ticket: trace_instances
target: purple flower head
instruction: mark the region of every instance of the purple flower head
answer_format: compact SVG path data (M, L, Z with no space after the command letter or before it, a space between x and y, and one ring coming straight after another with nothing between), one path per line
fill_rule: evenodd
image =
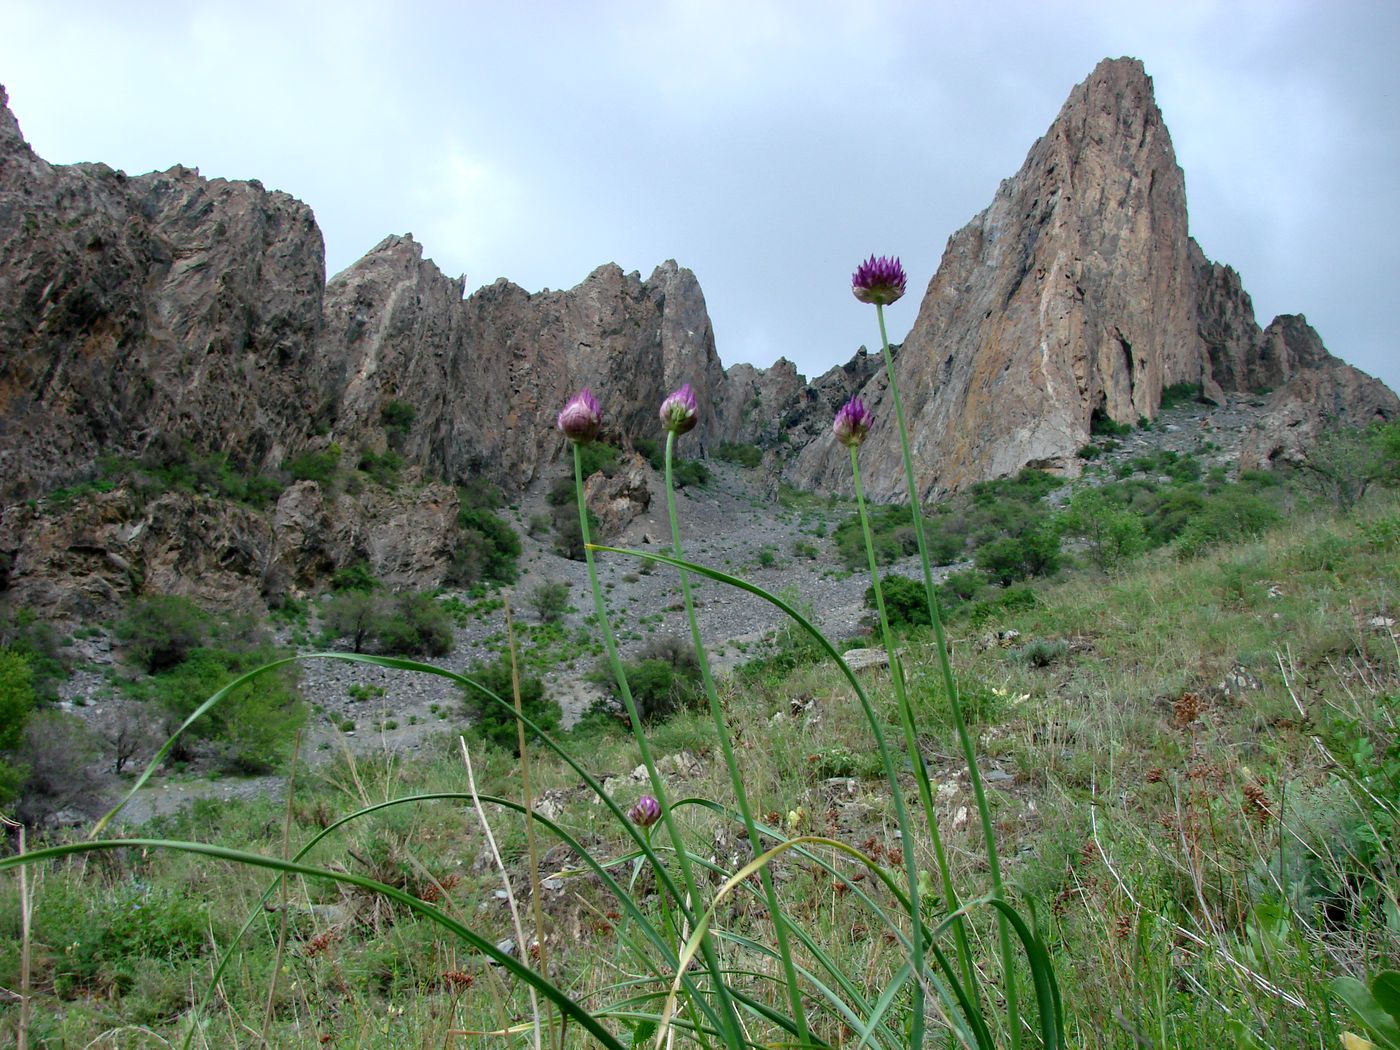
M864 405L860 397L852 397L836 414L833 424L833 431L838 441L848 447L857 447L863 442L873 422L873 415Z
M650 795L642 795L638 800L627 812L627 818L640 827L647 828L655 824L661 818L661 808L657 799Z
M663 427L677 436L687 433L695 427L698 421L697 415L698 409L696 396L689 383L685 383L662 402L659 413Z
M861 302L874 305L890 305L902 297L906 289L906 276L898 258L878 257L872 256L861 264L852 276L853 295Z
M571 441L578 444L587 444L597 437L601 424L601 410L597 400L588 388L584 388L574 395L566 404L557 417L557 428Z

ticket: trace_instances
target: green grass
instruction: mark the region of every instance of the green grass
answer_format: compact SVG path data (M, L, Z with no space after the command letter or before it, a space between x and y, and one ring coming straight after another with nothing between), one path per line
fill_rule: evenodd
M1169 546L1148 552L1112 578L1089 572L1038 586L1036 605L953 622L949 639L966 709L990 783L994 816L1015 902L1032 905L1057 967L1072 1047L1335 1047L1354 1023L1327 990L1333 977L1400 966L1396 822L1383 803L1400 795L1400 654L1393 636L1370 621L1391 617L1400 587L1400 507L1391 501L1354 517L1302 519L1183 560ZM272 988L268 1040L274 1045L451 1046L451 1031L496 1029L530 1015L525 993L473 953L397 906L348 888L294 880L266 912L257 903L270 874L168 852L134 851L48 865L34 892L32 1045L85 1045L122 1026L140 1026L177 1046L218 952L251 912L258 916L197 1045L257 1046ZM853 697L827 666L799 656L766 659L720 685L753 806L763 820L845 841L894 865L898 850L913 848L927 868L928 842L903 843L890 836L890 803ZM427 802L378 812L337 832L309 857L446 905L492 941L514 936L477 821L462 802ZM143 831L281 856L284 830L294 849L343 812L400 794L464 790L454 734L443 734L412 758L377 754L300 771L293 801L202 802ZM576 999L605 1002L635 965L629 922L594 876L578 875L544 891L547 962ZM925 629L911 628L902 639L946 843L967 898L986 889L979 833ZM781 896L845 970L877 990L903 959L849 889L811 861L792 858L774 868ZM729 798L709 719L685 710L652 730L651 745L679 797ZM603 857L622 857L630 845L569 769L532 747L532 795L555 799L561 824ZM588 770L625 778L640 762L635 743L604 718L579 731ZM481 792L520 798L520 769L508 751L475 743L473 757ZM0 987L19 988L17 883L9 872L0 899ZM682 823L696 853L733 853L736 824L688 807ZM489 807L497 842L520 890L527 865L524 826L515 815ZM739 896L728 928L764 935L760 897ZM887 675L877 669L862 675L893 736L896 714ZM542 661L585 647L568 632L537 631ZM989 966L995 950L995 924L974 913L969 936ZM814 1009L814 1033L834 1044L848 1038L838 1018ZM14 1039L18 1008L0 1003L0 1042ZM574 866L564 849L546 855L545 876ZM780 1004L782 990L755 978L745 989ZM643 787L619 782L614 794L626 805ZM640 989L662 995L665 982L647 978ZM572 1028L566 1045L588 1045ZM756 1026L755 1040L781 1038Z

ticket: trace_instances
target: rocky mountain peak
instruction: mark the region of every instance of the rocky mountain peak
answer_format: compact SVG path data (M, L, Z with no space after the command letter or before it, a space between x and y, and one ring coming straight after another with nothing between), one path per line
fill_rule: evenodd
M1315 334L1281 318L1262 333L1235 271L1209 262L1189 235L1184 180L1144 66L1133 58L1102 61L1070 94L1048 131L1032 146L1018 174L1000 184L990 206L951 237L894 367L909 416L919 489L926 497L1031 466L1073 473L1096 414L1124 424L1155 416L1164 386L1199 382L1207 394L1279 385L1294 373L1332 361ZM876 497L897 498L902 488L898 436L881 374L861 390L877 421L862 453L868 488ZM832 487L847 485L844 450L828 442L812 442L789 469L791 478Z

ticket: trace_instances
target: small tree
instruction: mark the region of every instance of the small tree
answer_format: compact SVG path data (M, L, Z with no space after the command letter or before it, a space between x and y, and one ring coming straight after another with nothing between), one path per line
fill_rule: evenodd
M562 620L568 608L569 594L569 584L557 581L548 581L537 586L529 595L529 605L535 612L541 623L549 624L556 623Z
M1148 548L1146 530L1141 516L1111 500L1097 489L1083 489L1073 496L1067 509L1060 517L1059 524L1066 534L1085 539L1091 559L1098 568L1106 572L1114 570Z
M6 803L16 796L23 776L23 770L14 754L23 740L24 730L34 704L33 676L28 662L22 656L7 649L0 649L0 804Z
M465 686L465 710L474 718L477 735L518 756L519 750L517 723L513 710L501 706L474 689ZM550 730L559 724L561 712L557 702L544 700L544 684L537 678L522 675L520 682L521 712L545 730ZM479 683L513 707L514 695L510 660L504 659L488 664L478 664L468 672L467 677Z
M1350 428L1328 429L1297 467L1306 485L1339 510L1346 511L1362 500L1372 485L1400 480L1400 422L1377 426L1365 430Z
M151 674L177 665L185 659L189 652L203 644L209 633L209 615L187 598L173 595L156 595L139 600L124 619L117 624L116 635L128 645L131 656Z

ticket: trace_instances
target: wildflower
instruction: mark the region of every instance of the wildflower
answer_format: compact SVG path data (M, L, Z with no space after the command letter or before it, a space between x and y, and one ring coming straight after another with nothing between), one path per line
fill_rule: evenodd
M860 265L852 276L853 293L860 302L880 306L893 304L904 295L906 288L906 276L898 258L876 257L872 255L870 259Z
M873 416L859 397L852 397L836 414L833 424L833 431L838 441L844 445L853 448L859 446L866 437L873 421Z
M687 433L697 425L697 401L693 390L689 383L685 383L665 399L660 408L659 414L663 427L677 436Z
M601 410L597 400L588 388L583 388L566 403L557 418L558 429L571 441L577 444L588 444L597 437L601 424Z
M655 824L661 818L661 808L657 799L650 795L642 795L628 811L627 816L632 822L643 828L647 828Z

